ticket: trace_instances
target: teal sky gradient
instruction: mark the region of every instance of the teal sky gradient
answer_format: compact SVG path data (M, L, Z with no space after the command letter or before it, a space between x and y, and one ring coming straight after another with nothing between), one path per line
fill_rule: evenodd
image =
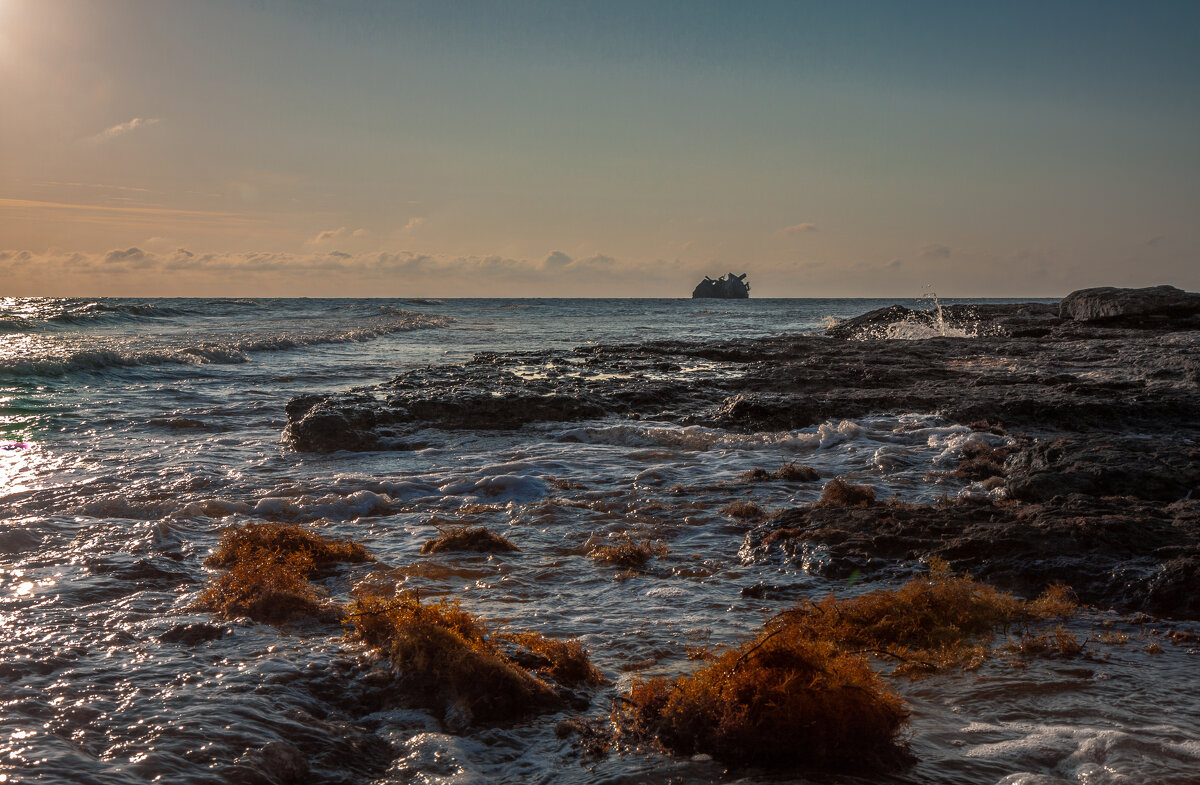
M1055 296L1083 286L1172 284L1200 289L1200 6L1192 3L587 3L183 2L168 0L0 0L0 150L0 271L8 294L546 295L686 296L698 275L748 270L756 296L914 296L930 286L950 296Z

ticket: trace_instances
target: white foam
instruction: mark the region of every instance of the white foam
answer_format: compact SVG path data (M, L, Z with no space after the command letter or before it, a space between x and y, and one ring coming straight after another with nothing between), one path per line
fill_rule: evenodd
M183 347L145 350L129 345L116 345L109 348L81 350L59 356L21 357L0 358L0 372L11 374L55 375L80 371L91 371L112 368L169 365L242 364L250 361L253 353L281 351L317 345L366 342L390 334L428 328L444 327L454 321L451 317L402 311L395 317L380 320L377 324L348 330L280 333L219 343L204 341Z
M1094 733L1093 729L1068 726L1040 725L1029 723L1007 723L1003 725L1003 731L1019 733L1019 737L976 745L965 752L966 757L1014 760L1033 760L1053 764L1065 759L1078 748L1081 737Z
M1070 785L1069 781L1056 777L1043 774L1022 772L1009 775L998 781L996 785Z
M181 516L200 516L212 518L222 518L241 513L247 513L253 508L245 502L223 499L206 499L208 500L194 501L186 504L178 510Z
M923 458L911 450L899 445L884 445L875 450L872 460L873 465L881 472L887 474L894 473L910 469L922 462Z
M955 323L948 322L942 306L935 293L929 293L927 297L935 307L927 312L912 312L905 320L881 326L866 327L850 337L851 340L924 340L935 338L948 338L971 339L984 336L1005 334L1003 328L996 324L986 324L974 317Z
M311 520L322 518L338 521L343 521L366 516L385 514L393 510L396 505L391 497L365 490L361 490L342 496L332 494L315 498L303 496L297 498L273 497L261 498L250 511L255 516L274 519Z
M837 443L859 427L848 421L836 425L828 424L820 426L816 433L798 431L766 432L743 434L696 426L679 427L626 424L574 428L563 431L557 437L557 441L642 448L663 447L686 451L706 451L712 449L752 449L770 446L811 450Z
M1143 760L1173 761L1185 768L1195 761L1200 761L1200 744L1191 741L1173 742L1161 737L1179 735L1178 729L1161 727L1141 728L1129 727L1118 729L1014 722L997 725L971 724L963 732L1018 733L1015 738L977 745L966 750L966 757L999 760L1022 766L1037 766L1063 775L1063 779L1030 772L1014 774L1000 781L1009 785L1040 785L1044 783L1078 782L1085 783L1131 783L1145 781L1141 774Z
M479 754L478 745L466 737L433 732L421 732L410 736L398 745L399 754L390 766L385 779L392 781L431 783L435 782L441 785L467 785L487 781L489 776L472 762Z
M677 598L689 596L690 592L680 587L666 586L668 587L659 587L650 589L646 591L645 596L657 598Z
M473 501L492 502L509 502L526 503L547 497L550 488L542 477L516 474L484 475L475 479L468 478L454 480L443 485L440 489L446 495L464 496Z

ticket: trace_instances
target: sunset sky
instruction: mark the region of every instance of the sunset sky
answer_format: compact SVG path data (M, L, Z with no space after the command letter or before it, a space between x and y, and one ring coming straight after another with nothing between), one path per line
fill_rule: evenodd
M748 271L755 297L860 296L1057 296L1083 286L1171 284L1200 290L1200 3L1130 2L759 2L318 2L307 0L0 0L0 295L508 296L687 296L699 276Z

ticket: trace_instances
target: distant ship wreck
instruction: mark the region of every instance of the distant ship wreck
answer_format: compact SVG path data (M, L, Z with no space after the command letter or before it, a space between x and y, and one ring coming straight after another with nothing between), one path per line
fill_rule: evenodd
M716 281L707 275L695 288L692 294L692 298L745 299L749 297L750 285L745 281L747 274L736 275L730 272Z

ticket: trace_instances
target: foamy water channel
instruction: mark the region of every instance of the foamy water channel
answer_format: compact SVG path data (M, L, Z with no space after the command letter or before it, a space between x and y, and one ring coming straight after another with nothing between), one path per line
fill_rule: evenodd
M734 501L751 501L769 511L813 502L822 483L745 482L744 473L793 461L873 487L880 496L927 504L942 496L991 492L948 476L968 440L1000 440L926 414L834 421L799 431L744 434L610 418L492 433L424 431L414 452L301 455L280 446L284 405L291 396L379 382L416 364L466 361L473 353L666 338L695 340L818 330L823 316L850 316L877 306L871 301L755 301L728 308L686 301L9 301L0 317L0 683L0 775L6 783L281 782L295 761L271 759L282 741L299 751L310 782L617 782L1192 783L1200 781L1200 659L1192 642L1147 652L1152 628L1097 609L1071 623L1080 637L1105 635L1089 659L992 663L975 672L893 682L914 711L909 736L918 763L897 775L864 778L725 769L717 762L630 751L591 761L553 731L560 714L513 726L453 734L425 711L374 705L370 688L381 666L330 627L220 622L190 609L211 571L201 564L226 526L252 520L303 522L321 533L360 540L387 568L386 579L429 596L453 595L469 609L512 628L580 638L610 683L591 692L588 716L601 717L634 676L686 672L688 646L734 644L756 631L766 616L799 599L890 586L905 578L833 583L792 562L756 558L741 547L750 524L723 510ZM486 525L519 545L517 554L420 554L420 548L446 521ZM639 575L597 564L586 555L596 544L628 537L660 543L668 550ZM340 599L374 568L356 565L325 581L325 589Z

